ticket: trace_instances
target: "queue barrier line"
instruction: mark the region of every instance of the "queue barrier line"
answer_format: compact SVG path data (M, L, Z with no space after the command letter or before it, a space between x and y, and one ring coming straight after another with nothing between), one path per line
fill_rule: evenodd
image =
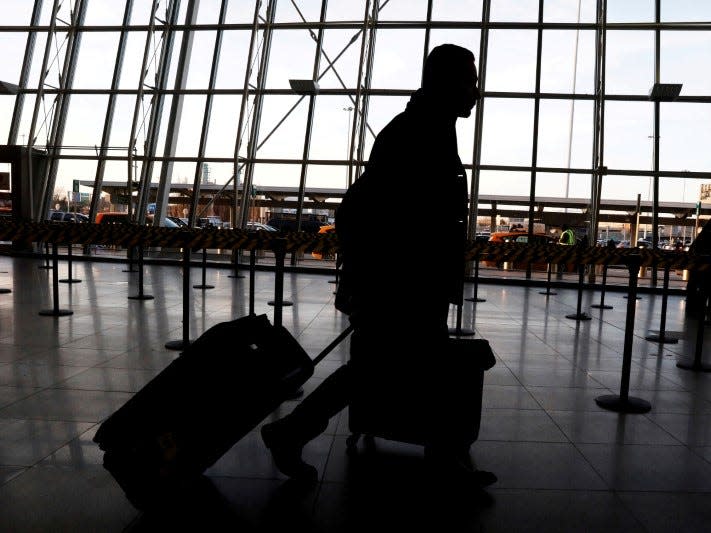
M57 244L108 244L128 247L143 246L177 247L183 249L184 311L188 304L189 254L190 249L211 248L257 250L273 250L277 259L277 271L275 293L275 319L280 323L283 300L283 288L284 254L292 252L317 252L325 254L338 252L338 241L335 233L313 234L302 232L247 232L239 229L227 230L184 229L144 226L133 224L70 224L46 222L4 221L0 223L0 240L52 243L55 274L57 266ZM709 256L685 252L641 249L610 249L603 247L560 246L555 244L495 243L469 241L465 249L465 260L486 260L500 262L533 262L589 264L624 264L630 271L630 284L627 297L636 300L638 271L632 272L633 267L647 266L702 271L711 269ZM629 380L629 365L624 354L622 392L619 397L598 401L598 405L628 412L641 412L647 408L647 402L632 401L626 396ZM625 334L625 355L631 348L631 338L633 334L634 306L628 301ZM677 364L680 368L708 371L701 361L701 343L697 339L696 355L691 365ZM175 348L189 344L189 332L184 330L188 320L184 313L183 339L171 343ZM52 315L57 316L65 311L58 308L57 291L55 287ZM699 338L703 338L700 324Z
M333 254L338 253L338 240L335 233L313 234L302 232L249 232L239 229L192 229L145 226L134 224L95 224L91 223L73 224L50 222L2 221L0 225L0 241L43 242L62 244L99 244L129 247L142 246L154 246L199 249L203 248L274 250L276 241L283 240L286 254L294 252ZM711 263L708 256L685 252L633 248L625 249L610 249L603 247L562 246L554 244L500 243L468 241L465 250L465 261L481 260L500 262L540 262L559 263L625 265L629 256L634 255L639 258L640 266L651 266L703 271L711 268Z

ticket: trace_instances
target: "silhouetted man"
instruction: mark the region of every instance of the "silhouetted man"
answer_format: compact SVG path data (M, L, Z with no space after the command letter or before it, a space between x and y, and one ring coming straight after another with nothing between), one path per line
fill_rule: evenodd
M437 357L447 349L449 305L461 300L468 207L467 179L457 151L456 118L468 117L480 96L473 53L464 48L446 43L433 49L425 62L422 87L413 94L404 112L397 115L376 137L364 174L349 188L336 214L335 228L339 238L339 256L343 259L342 281L350 286L350 319L353 327L350 362L334 372L288 416L263 428L262 435L280 471L292 477L316 477L315 469L300 459L303 445L326 429L329 418L356 400L372 401L380 393L397 395L400 382L417 382L411 407L428 430L425 456L429 463L447 474L484 486L497 480L492 473L475 470L468 455L471 442L457 438L457 429L446 416L447 374L457 370L444 367Z

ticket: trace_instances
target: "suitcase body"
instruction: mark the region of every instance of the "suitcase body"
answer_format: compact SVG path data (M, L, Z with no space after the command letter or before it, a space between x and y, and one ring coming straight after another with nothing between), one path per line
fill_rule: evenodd
M370 383L363 395L356 395L349 407L349 429L351 434L347 441L347 447L350 452L355 451L360 436L373 437L419 445L425 445L444 435L459 442L470 445L477 439L480 426L484 372L495 364L495 358L487 341L483 339L469 339L451 338L447 353L439 355L432 363L431 368L407 369L397 377L386 375L382 385Z
M104 466L114 477L135 507L142 509L171 498L172 493L198 477L240 439L254 428L313 375L314 365L306 352L284 327L271 325L266 315L250 315L233 321L220 323L207 330L177 358L120 408L102 423L93 439L104 452Z

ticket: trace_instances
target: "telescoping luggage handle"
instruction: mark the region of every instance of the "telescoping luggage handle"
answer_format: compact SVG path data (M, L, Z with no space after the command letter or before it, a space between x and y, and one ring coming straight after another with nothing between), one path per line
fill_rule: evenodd
M327 346L313 359L314 366L316 365L326 357L330 354L331 351L347 337L353 330L353 325L350 325L345 329Z

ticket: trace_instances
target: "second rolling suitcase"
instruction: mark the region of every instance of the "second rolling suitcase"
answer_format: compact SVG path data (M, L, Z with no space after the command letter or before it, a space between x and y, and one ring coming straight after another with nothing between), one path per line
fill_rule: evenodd
M353 452L361 435L420 445L426 445L432 431L446 431L462 442L473 443L479 435L484 372L495 365L495 357L487 340L450 338L447 353L438 355L433 368L421 369L398 369L395 376L385 376L383 388L372 384L363 395L356 395L349 407L349 429L351 433L347 440L347 449ZM434 427L425 422L429 420L435 420ZM411 374L407 379L403 379L404 372Z

